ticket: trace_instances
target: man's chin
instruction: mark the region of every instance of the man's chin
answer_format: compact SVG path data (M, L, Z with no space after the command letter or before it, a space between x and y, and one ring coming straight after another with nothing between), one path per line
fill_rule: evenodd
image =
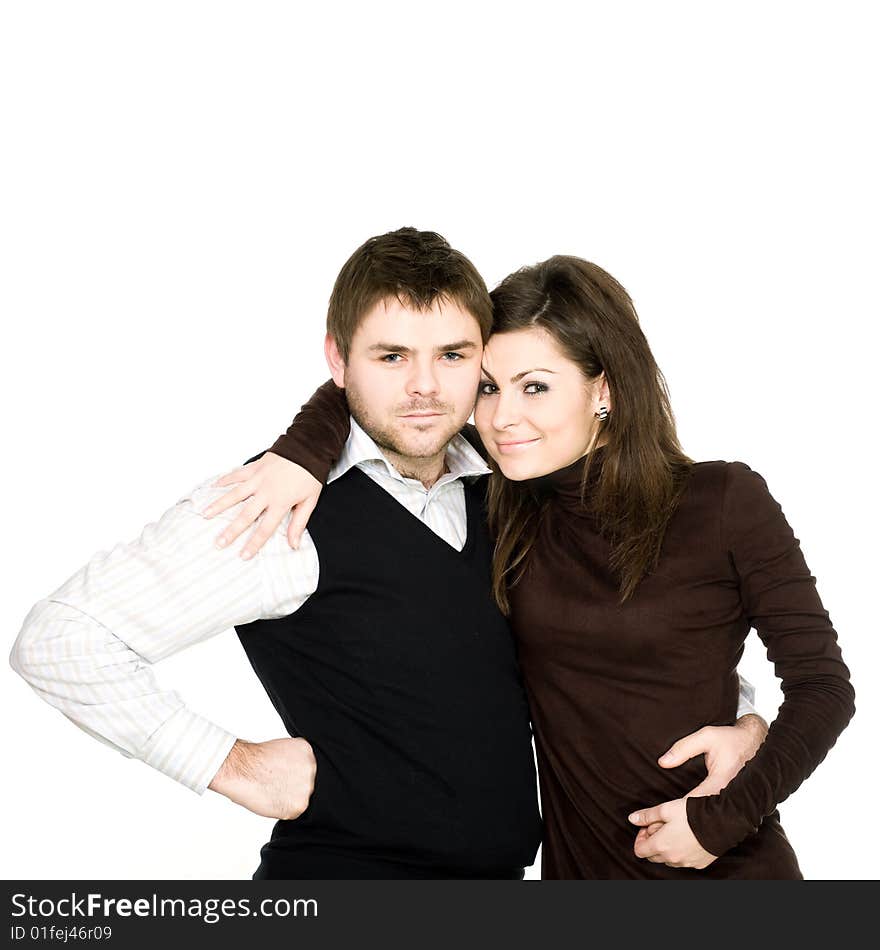
M399 456L416 459L425 459L432 458L443 453L449 443L456 433L452 432L447 438L438 439L434 438L429 440L419 439L396 439L393 444L387 447Z
M417 459L427 459L443 453L449 443L461 429L459 428L450 428L447 424L442 431L429 431L423 432L397 429L392 433L387 433L386 447L400 456Z

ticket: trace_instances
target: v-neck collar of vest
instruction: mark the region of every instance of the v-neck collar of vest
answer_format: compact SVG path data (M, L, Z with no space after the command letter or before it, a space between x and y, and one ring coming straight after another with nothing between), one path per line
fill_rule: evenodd
M381 498L383 503L393 506L403 516L415 522L419 529L427 533L437 544L442 545L454 558L462 558L468 556L474 545L478 524L478 506L472 492L468 490L468 486L462 479L462 487L464 492L466 507L466 536L465 543L460 551L435 532L426 524L377 483L359 467L355 466L348 471L344 477L349 477L354 473L372 487Z

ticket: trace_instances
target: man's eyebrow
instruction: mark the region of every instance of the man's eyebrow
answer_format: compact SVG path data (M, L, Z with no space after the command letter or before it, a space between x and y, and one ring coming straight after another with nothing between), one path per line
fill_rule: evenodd
M459 350L475 350L477 345L474 341L465 339L435 347L435 352L447 352ZM398 344L378 342L368 347L368 351L377 351L399 353L408 353L412 352L411 348Z
M368 347L368 351L379 351L401 353L407 353L411 352L410 348L397 344L379 342Z
M472 350L476 348L476 343L471 340L465 339L434 348L438 352L447 352L466 349Z

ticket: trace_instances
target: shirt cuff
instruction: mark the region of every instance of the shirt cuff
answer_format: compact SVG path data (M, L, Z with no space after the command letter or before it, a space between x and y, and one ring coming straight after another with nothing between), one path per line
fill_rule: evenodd
M156 731L139 751L138 758L199 794L203 794L230 751L237 737L208 720L184 708L178 710Z
M746 715L760 715L748 697L741 693L740 692L736 716L737 720ZM751 698L754 699L754 693Z

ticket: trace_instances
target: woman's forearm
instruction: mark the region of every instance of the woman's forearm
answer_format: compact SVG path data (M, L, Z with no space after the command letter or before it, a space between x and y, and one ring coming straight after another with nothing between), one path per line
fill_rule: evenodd
M804 781L823 760L854 713L854 691L828 613L824 609L796 538L762 478L740 463L730 464L722 529L739 581L743 610L764 643L782 683L784 701L758 753L719 795L687 799L688 822L703 848L718 856L757 829L764 817L768 815Z
M276 440L270 451L305 468L320 482L326 483L329 473L342 451L350 431L350 415L345 393L330 380L320 386L296 416L287 431Z

